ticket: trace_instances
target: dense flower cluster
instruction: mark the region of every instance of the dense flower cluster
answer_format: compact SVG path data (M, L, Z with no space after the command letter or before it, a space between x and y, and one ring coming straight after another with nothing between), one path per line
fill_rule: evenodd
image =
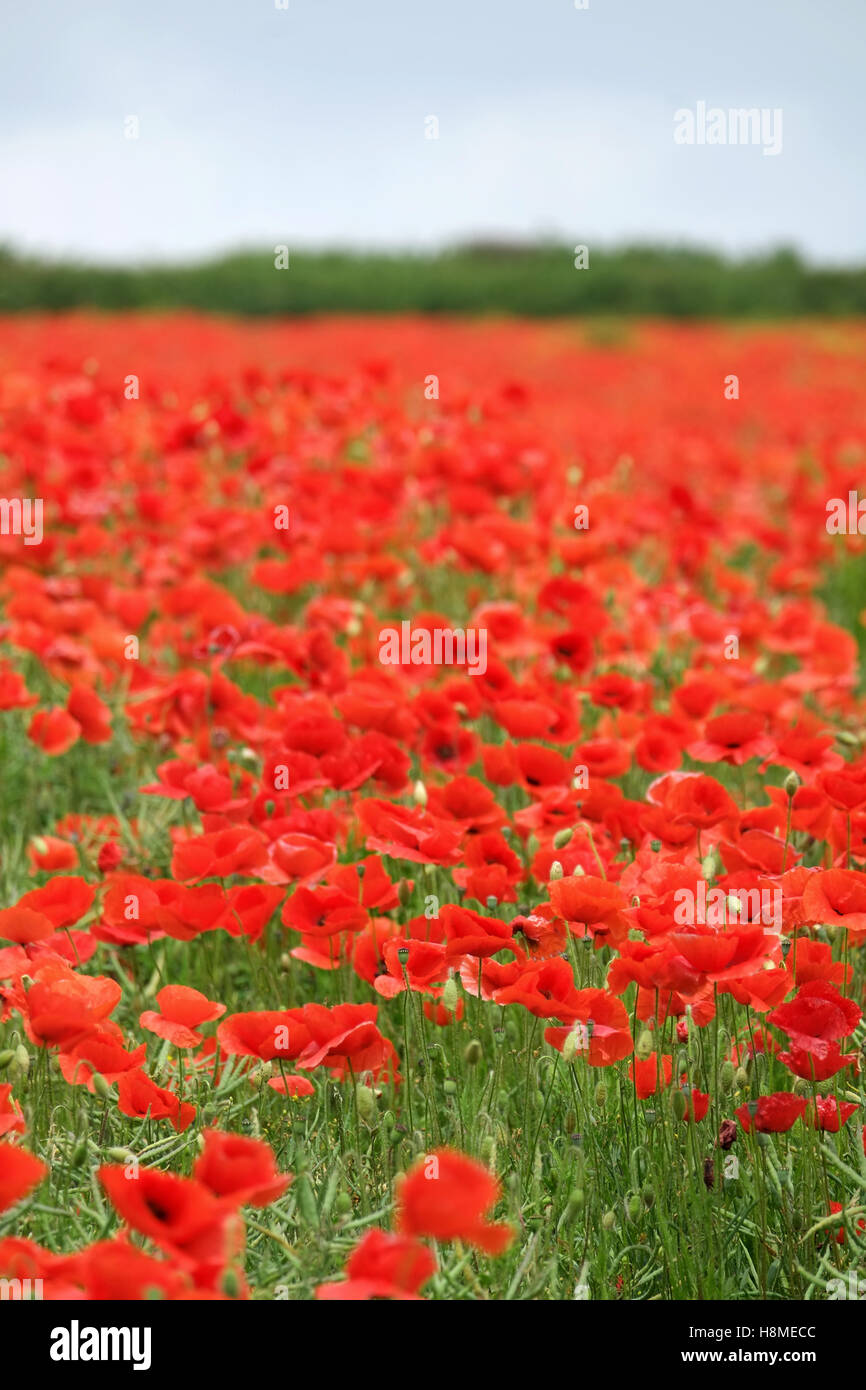
M209 1127L197 1098L205 1082L240 1076L295 1105L327 1083L369 1088L402 1115L416 1090L430 1149L397 1185L394 1233L369 1229L320 1298L417 1297L438 1268L424 1237L503 1252L515 1230L488 1217L502 1190L487 1165L439 1142L435 1072L405 1057L407 1016L420 1043L494 1009L528 1011L561 1065L619 1070L640 1102L678 1095L676 1119L741 1143L800 1125L835 1132L855 1120L866 918L866 753L857 638L815 593L863 555L861 538L827 534L826 504L862 480L866 416L855 373L864 333L846 329L850 357L827 334L642 327L620 352L582 339L574 327L330 323L250 328L184 318L115 322L5 323L0 336L0 436L5 496L43 499L43 542L0 537L0 716L6 748L24 743L46 789L0 914L0 1016L62 1075L126 1117L200 1135L190 1175L103 1162L97 1179L125 1225L120 1234L63 1256L12 1234L0 1241L0 1274L41 1276L52 1297L244 1296L242 1206L277 1202L289 1186L266 1141ZM278 940L284 995L196 988L181 973L142 990L158 942L195 954L214 935L262 981L266 944ZM380 661L380 632L408 621L414 630L485 632L485 668ZM0 1087L0 1208L21 1199L48 1171L29 1148L15 1082ZM735 1107L719 1070L742 1068L760 1053L770 1063ZM98 770L77 802L75 771L52 818L50 789L66 764ZM700 1090L688 1068L708 1029L721 1044ZM734 401L722 389L733 360L743 389Z

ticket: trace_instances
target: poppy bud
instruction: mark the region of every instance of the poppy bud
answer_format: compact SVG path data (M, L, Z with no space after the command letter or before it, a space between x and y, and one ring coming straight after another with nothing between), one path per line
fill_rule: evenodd
M657 839L653 839L650 843L650 847L652 852L656 853L660 852L662 846L662 842Z
M283 973L287 973L291 970L292 964L291 956L287 953L282 953L280 957L280 968Z
M427 806L428 802L428 794L425 786L423 782L419 780L414 783L412 793L413 799L417 805L423 808Z
M76 1146L73 1151L70 1158L70 1163L73 1168L78 1168L86 1161L89 1151L88 1143L86 1139L82 1139Z
M467 1065L474 1066L478 1064L483 1058L483 1049L480 1041L476 1039L472 1039L467 1045L464 1052L464 1060Z
M11 1063L15 1055L14 1049L4 1049L0 1054L0 1072L4 1071Z
M14 1058L17 1072L22 1076L28 1073L30 1065L30 1056L23 1044L19 1044L15 1050Z
M561 1053L563 1060L566 1064L573 1062L577 1045L577 1036L576 1032L573 1028L566 1036L562 1043Z
M719 1083L721 1091L725 1093L730 1093L734 1086L736 1075L736 1070L732 1061L726 1060L722 1065L719 1072Z
M600 1108L604 1108L607 1100L607 1087L601 1082L596 1086L594 1098L596 1105Z
M565 1133L569 1135L573 1134L576 1128L576 1116L574 1110L570 1110L565 1113L564 1124Z
M735 1079L737 1088L741 1089L747 1085L748 1085L748 1074L745 1068L740 1067L736 1070Z
M450 976L444 985L442 996L442 1002L443 1006L449 1013L455 1013L459 1002L459 991L457 983L454 977Z
M221 1282L223 1292L230 1298L239 1298L241 1290L237 1272L233 1269L227 1269L223 1274Z
M561 880L564 876L563 866L559 860L554 860L551 864L548 877L549 881L556 881Z
M585 1204L585 1195L582 1189L574 1189L570 1194L566 1205L563 1217L563 1223L568 1224L575 1219L578 1214L583 1208Z
M786 778L784 784L784 788L786 795L789 799L793 799L802 784L799 776L795 771L791 771Z
M682 1121L685 1117L687 1111L688 1105L685 1093L682 1089L678 1088L672 1092L670 1100L671 1111L675 1120Z
M376 1106L374 1093L369 1087L359 1083L355 1089L355 1098L358 1115L365 1123L369 1123L376 1111Z
M487 1134L484 1138L480 1146L480 1157L483 1163L489 1167L492 1167L495 1157L495 1142L493 1136Z
M652 1185L649 1181L644 1184L642 1191L642 1199L645 1205L648 1209L653 1206L655 1199L655 1193Z
M576 877L585 876L585 871L582 866L578 864L574 868L572 876Z
M641 1199L638 1195L633 1194L626 1199L625 1207L627 1218L631 1221L636 1221L640 1215L642 1206Z
M333 1215L338 1218L346 1216L350 1214L353 1208L350 1194L344 1190L340 1190L335 1197L332 1209Z
M106 1157L113 1163L124 1164L134 1157L132 1153L128 1148L120 1147L114 1147L107 1150Z
M92 1079L95 1093L105 1100L113 1099L113 1094L112 1087L102 1074L94 1071Z
M761 1131L758 1131L755 1136L758 1147L765 1148L769 1147L771 1143L771 1136L768 1134Z
M453 1079L449 1078L443 1082L443 1093L448 1096L453 1096L457 1094L458 1088L456 1083Z
M319 1226L319 1215L310 1179L306 1173L301 1173L297 1178L293 1188L299 1214L306 1224L312 1226Z
M601 1225L605 1231L612 1231L616 1225L616 1214L612 1211L608 1211L603 1214Z
M559 850L567 847L573 837L573 830L570 828L564 828L555 833L553 840L553 845L554 849Z
M643 1029L639 1037L635 1049L635 1053L638 1059L643 1061L648 1060L652 1053L653 1049L653 1042L652 1033L647 1029Z

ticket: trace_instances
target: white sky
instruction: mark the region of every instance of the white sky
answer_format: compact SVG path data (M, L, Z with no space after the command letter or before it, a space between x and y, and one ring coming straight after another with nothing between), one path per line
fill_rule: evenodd
M866 125L866 0L592 0L583 12L570 0L289 0L285 11L269 0L26 0L3 18L0 64L0 240L28 250L117 261L194 256L241 245L431 247L472 236L556 236L573 245L642 239L687 240L738 252L790 243L817 260L866 259L866 191L862 155ZM783 109L783 149L775 158L752 146L676 146L673 113L700 101L712 106ZM125 140L122 125L129 114L140 119L140 139ZM439 117L439 140L423 138L428 115Z

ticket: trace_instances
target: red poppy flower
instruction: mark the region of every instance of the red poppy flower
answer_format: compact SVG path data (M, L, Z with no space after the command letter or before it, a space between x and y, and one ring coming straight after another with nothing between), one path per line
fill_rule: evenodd
M203 1132L205 1148L195 1164L193 1172L194 1178L218 1197L229 1197L241 1205L264 1206L277 1199L287 1188L292 1180L292 1174L281 1174L277 1171L273 1152L267 1143L259 1139L208 1129Z
M441 1241L461 1240L493 1255L502 1253L513 1241L515 1233L508 1224L490 1222L485 1215L499 1200L501 1189L499 1182L483 1165L455 1150L440 1147L420 1160L407 1172L398 1190L397 1225L402 1233L412 1236L428 1236Z
M57 707L47 711L39 711L34 714L28 729L28 737L49 756L58 756L64 753L76 743L81 735L81 728L77 721L64 709Z
M418 1291L436 1272L436 1260L428 1248L410 1236L391 1234L374 1229L368 1232L350 1254L346 1267L347 1278L342 1281L318 1285L315 1296L320 1301L362 1301L371 1300L414 1301L422 1298Z
M0 1211L4 1211L20 1200L48 1174L48 1167L26 1150L12 1143L0 1141Z
M2 1084L0 1088L0 1137L12 1133L25 1133L26 1126L21 1108L11 1094L12 1088L11 1084Z
M630 1079L634 1079L638 1098L644 1099L667 1088L671 1084L673 1066L671 1057L668 1053L660 1056L654 1051L645 1059L635 1058L629 1065L628 1074Z
M139 1119L168 1119L177 1132L183 1132L195 1119L196 1107L185 1102L181 1103L174 1093L159 1086L139 1068L123 1071L118 1080L118 1108L122 1114Z
M756 1102L745 1102L734 1112L742 1128L747 1132L753 1127L759 1132L776 1133L789 1131L806 1110L807 1099L788 1092L777 1092L770 1094L761 1095Z
M198 1047L203 1040L202 1035L195 1030L200 1024L221 1017L226 1011L224 1005L208 1000L206 996L191 987L179 985L170 985L162 988L155 997L161 1012L146 1011L141 1014L139 1021L141 1026L181 1048Z
M67 702L67 711L80 729L82 739L91 744L101 744L111 741L111 711L92 689L84 685L75 685L70 692Z

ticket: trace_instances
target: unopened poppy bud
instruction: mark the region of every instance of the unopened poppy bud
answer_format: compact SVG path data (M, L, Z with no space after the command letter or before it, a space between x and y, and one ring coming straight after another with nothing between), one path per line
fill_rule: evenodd
M292 967L292 961L291 956L287 953L282 953L280 957L280 968L283 973L288 973Z
M570 1135L573 1134L576 1128L576 1116L574 1110L568 1110L564 1118L564 1127L566 1134Z
M89 1151L88 1143L86 1139L82 1139L75 1147L70 1158L70 1163L73 1168L78 1168L86 1161Z
M572 875L574 877L578 877L585 876L585 871L581 865L577 864L574 869Z
M602 1217L602 1226L604 1230L611 1231L616 1227L616 1214L612 1211L606 1211Z
M567 1064L572 1062L574 1058L577 1046L577 1035L573 1029L567 1033L562 1045L561 1054L564 1062Z
M297 1178L293 1188L298 1210L301 1217L306 1224L312 1226L319 1226L319 1215L311 1183L309 1177L306 1173L301 1173Z
M14 1049L5 1049L0 1052L0 1072L4 1071L10 1064L14 1058L15 1054Z
M446 1010L451 1013L456 1012L459 1002L459 991L457 983L453 976L450 976L446 982L443 990L441 1003Z
M422 781L419 780L414 783L412 793L413 799L417 805L423 808L427 806L428 802L428 795L426 787Z
M650 847L652 852L656 853L660 852L662 845L661 840L653 839L650 843Z
M353 1209L352 1200L350 1194L344 1190L340 1190L335 1197L332 1210L335 1217L343 1217L349 1215Z
M710 852L702 859L701 866L701 872L704 879L708 882L714 877L716 870L716 861L714 853Z
M643 1186L641 1195L644 1204L648 1209L653 1206L655 1199L655 1193L652 1184L648 1181Z
M734 1086L736 1075L736 1070L732 1061L728 1060L722 1063L719 1073L719 1079L720 1089L725 1093L730 1093Z
M355 1095L357 1110L360 1117L365 1123L369 1123L376 1111L375 1097L373 1092L369 1087L359 1083L355 1089Z
M685 1117L688 1107L686 1096L682 1089L678 1088L672 1092L670 1100L671 1111L675 1120L682 1121Z
M102 1074L94 1071L92 1079L94 1092L105 1100L109 1100L113 1097L113 1093L111 1085Z
M548 877L549 881L556 881L561 880L564 876L564 872L562 864L559 860L554 860L551 864Z
M607 1089L605 1084L600 1082L596 1087L594 1097L596 1106L600 1108L605 1108L607 1097Z
M642 1204L641 1199L638 1195L632 1194L626 1201L626 1213L629 1220L633 1221L637 1220L641 1213Z
M475 1066L483 1059L483 1050L481 1042L476 1039L472 1039L467 1045L464 1051L464 1060L468 1066Z
M234 1269L227 1269L223 1274L221 1282L223 1292L230 1298L239 1298L241 1289L237 1273Z
M553 846L555 850L560 850L568 846L573 837L574 831L567 827L557 831L553 839Z
M488 1134L484 1136L480 1146L480 1157L483 1163L488 1166L492 1166L495 1156L495 1142L493 1136Z
M795 771L791 771L786 778L784 784L784 788L786 795L789 799L793 799L802 784L799 776Z
M128 1148L122 1147L111 1147L106 1152L106 1156L112 1163L123 1164L128 1162L134 1156Z
M647 1029L642 1030L635 1048L635 1054L639 1060L648 1060L652 1053L653 1049L653 1042L652 1033Z
M583 1189L574 1189L569 1195L564 1214L564 1218L565 1224L573 1221L580 1211L584 1208L585 1202L585 1195Z
M771 1136L768 1134L761 1131L756 1132L756 1140L758 1147L767 1148L771 1143Z
M745 1068L739 1067L736 1071L735 1078L736 1086L741 1089L748 1085L748 1074Z
M23 1044L19 1044L15 1050L14 1059L16 1064L16 1068L21 1075L26 1075L29 1070L30 1064L30 1056Z

